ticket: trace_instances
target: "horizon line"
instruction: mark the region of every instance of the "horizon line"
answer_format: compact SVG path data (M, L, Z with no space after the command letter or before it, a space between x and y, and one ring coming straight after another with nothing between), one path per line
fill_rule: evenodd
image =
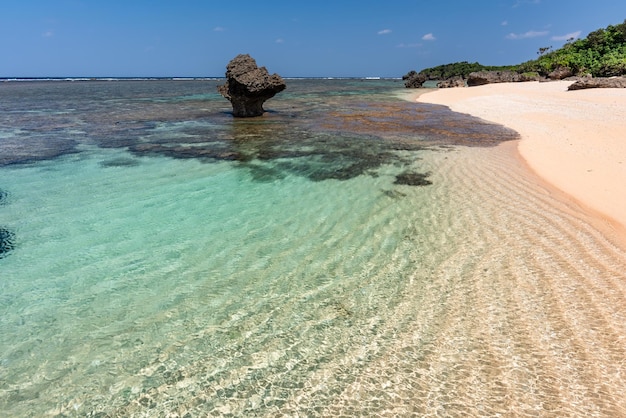
M4 81L39 80L70 81L123 80L215 80L226 79L226 76L97 76L93 77L87 76L19 76L15 77L7 76L0 76L0 80ZM285 79L373 79L400 79L403 77L397 76L281 76Z

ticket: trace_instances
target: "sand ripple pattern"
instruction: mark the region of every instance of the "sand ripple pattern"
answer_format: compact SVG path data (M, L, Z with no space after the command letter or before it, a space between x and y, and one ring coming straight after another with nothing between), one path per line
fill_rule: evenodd
M384 327L390 343L383 348L370 341L365 347L376 352L375 359L357 372L325 371L326 377L342 375L338 380L352 380L321 415L349 415L360 414L438 416L626 416L626 403L621 395L625 389L625 319L623 311L625 291L623 252L605 239L579 214L555 202L547 190L539 189L512 165L506 156L482 150L467 154L465 162L451 156L443 173L453 182L460 182L467 193L454 195L442 194L437 197L438 205L455 209L447 219L437 221L426 234L424 220L416 220L415 230L410 235L417 248L424 244L419 237L428 236L433 240L430 244L441 249L428 261L420 260L401 303L396 307L393 319ZM467 240L466 246L454 241L459 238Z
M422 161L432 173L433 186L422 188L399 186L381 191L367 224L353 218L350 203L356 197L346 192L345 205L326 214L314 212L299 215L321 220L302 230L286 216L280 227L289 241L278 254L274 248L240 249L238 264L225 286L239 286L237 297L224 299L199 283L189 290L184 303L165 307L161 316L136 320L133 326L158 336L172 335L141 361L124 362L122 357L148 352L149 338L118 345L118 357L109 359L117 367L104 376L94 377L93 386L109 388L94 395L88 383L68 397L62 385L71 382L71 375L50 385L42 395L58 398L56 407L41 412L61 416L160 416L177 417L222 416L402 416L617 417L626 415L626 253L574 204L562 200L523 167L515 157L513 142L493 148L453 148L434 153ZM216 254L213 266L232 262L233 243L225 243L224 255ZM5 389L3 406L18 409Z
M195 363L175 371L176 377L147 391L131 403L116 410L113 415L140 415L152 408L174 411L181 416L214 415L271 416L554 416L626 416L626 299L626 256L573 205L560 202L516 161L508 144L495 149L460 149L442 153L431 161L434 183L445 185L428 191L429 202L421 195L398 199L391 204L415 206L414 218L394 220L405 223L403 240L394 243L376 235L381 223L392 222L387 215L364 226L353 236L336 237L323 245L353 249L340 260L327 257L320 266L304 261L293 272L293 281L314 271L333 271L344 279L339 287L324 280L296 298L282 292L282 300L270 297L250 315L234 316L217 331L248 330L228 344L210 349ZM376 247L397 246L393 259L379 259ZM214 330L205 330L195 337L207 344ZM148 367L142 373L157 373Z

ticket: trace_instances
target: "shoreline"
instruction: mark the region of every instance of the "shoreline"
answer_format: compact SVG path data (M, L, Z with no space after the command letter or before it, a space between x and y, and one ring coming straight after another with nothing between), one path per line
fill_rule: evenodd
M454 112L464 113L506 126L518 132L521 138L518 142L518 152L528 167L542 179L571 198L579 204L597 215L622 237L626 237L626 183L620 179L626 180L626 89L595 89L567 91L570 81L540 82L490 84L476 87L441 89L411 94L409 100L448 106Z

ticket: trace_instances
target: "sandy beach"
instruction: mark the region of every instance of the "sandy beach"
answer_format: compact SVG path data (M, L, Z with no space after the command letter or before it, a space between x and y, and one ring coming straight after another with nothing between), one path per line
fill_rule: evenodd
M626 225L626 89L594 89L574 91L567 91L568 81L541 83L535 82L494 84L468 88L442 89L420 95L413 100L449 106L453 111L465 113L510 127L520 134L519 152L532 170L545 180L575 199L579 204L600 214L603 219L622 230Z

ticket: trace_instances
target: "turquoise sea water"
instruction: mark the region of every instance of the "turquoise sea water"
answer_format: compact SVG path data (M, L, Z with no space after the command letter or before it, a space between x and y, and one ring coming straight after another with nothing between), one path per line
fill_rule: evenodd
M0 267L0 408L10 416L212 416L495 415L612 415L623 412L624 351L624 252L605 238L577 210L562 206L536 184L500 142L517 138L515 132L437 107L401 101L401 85L391 80L291 80L287 91L267 103L263 118L234 120L227 102L216 94L214 81L167 81L6 82L0 88L0 227L4 231Z

